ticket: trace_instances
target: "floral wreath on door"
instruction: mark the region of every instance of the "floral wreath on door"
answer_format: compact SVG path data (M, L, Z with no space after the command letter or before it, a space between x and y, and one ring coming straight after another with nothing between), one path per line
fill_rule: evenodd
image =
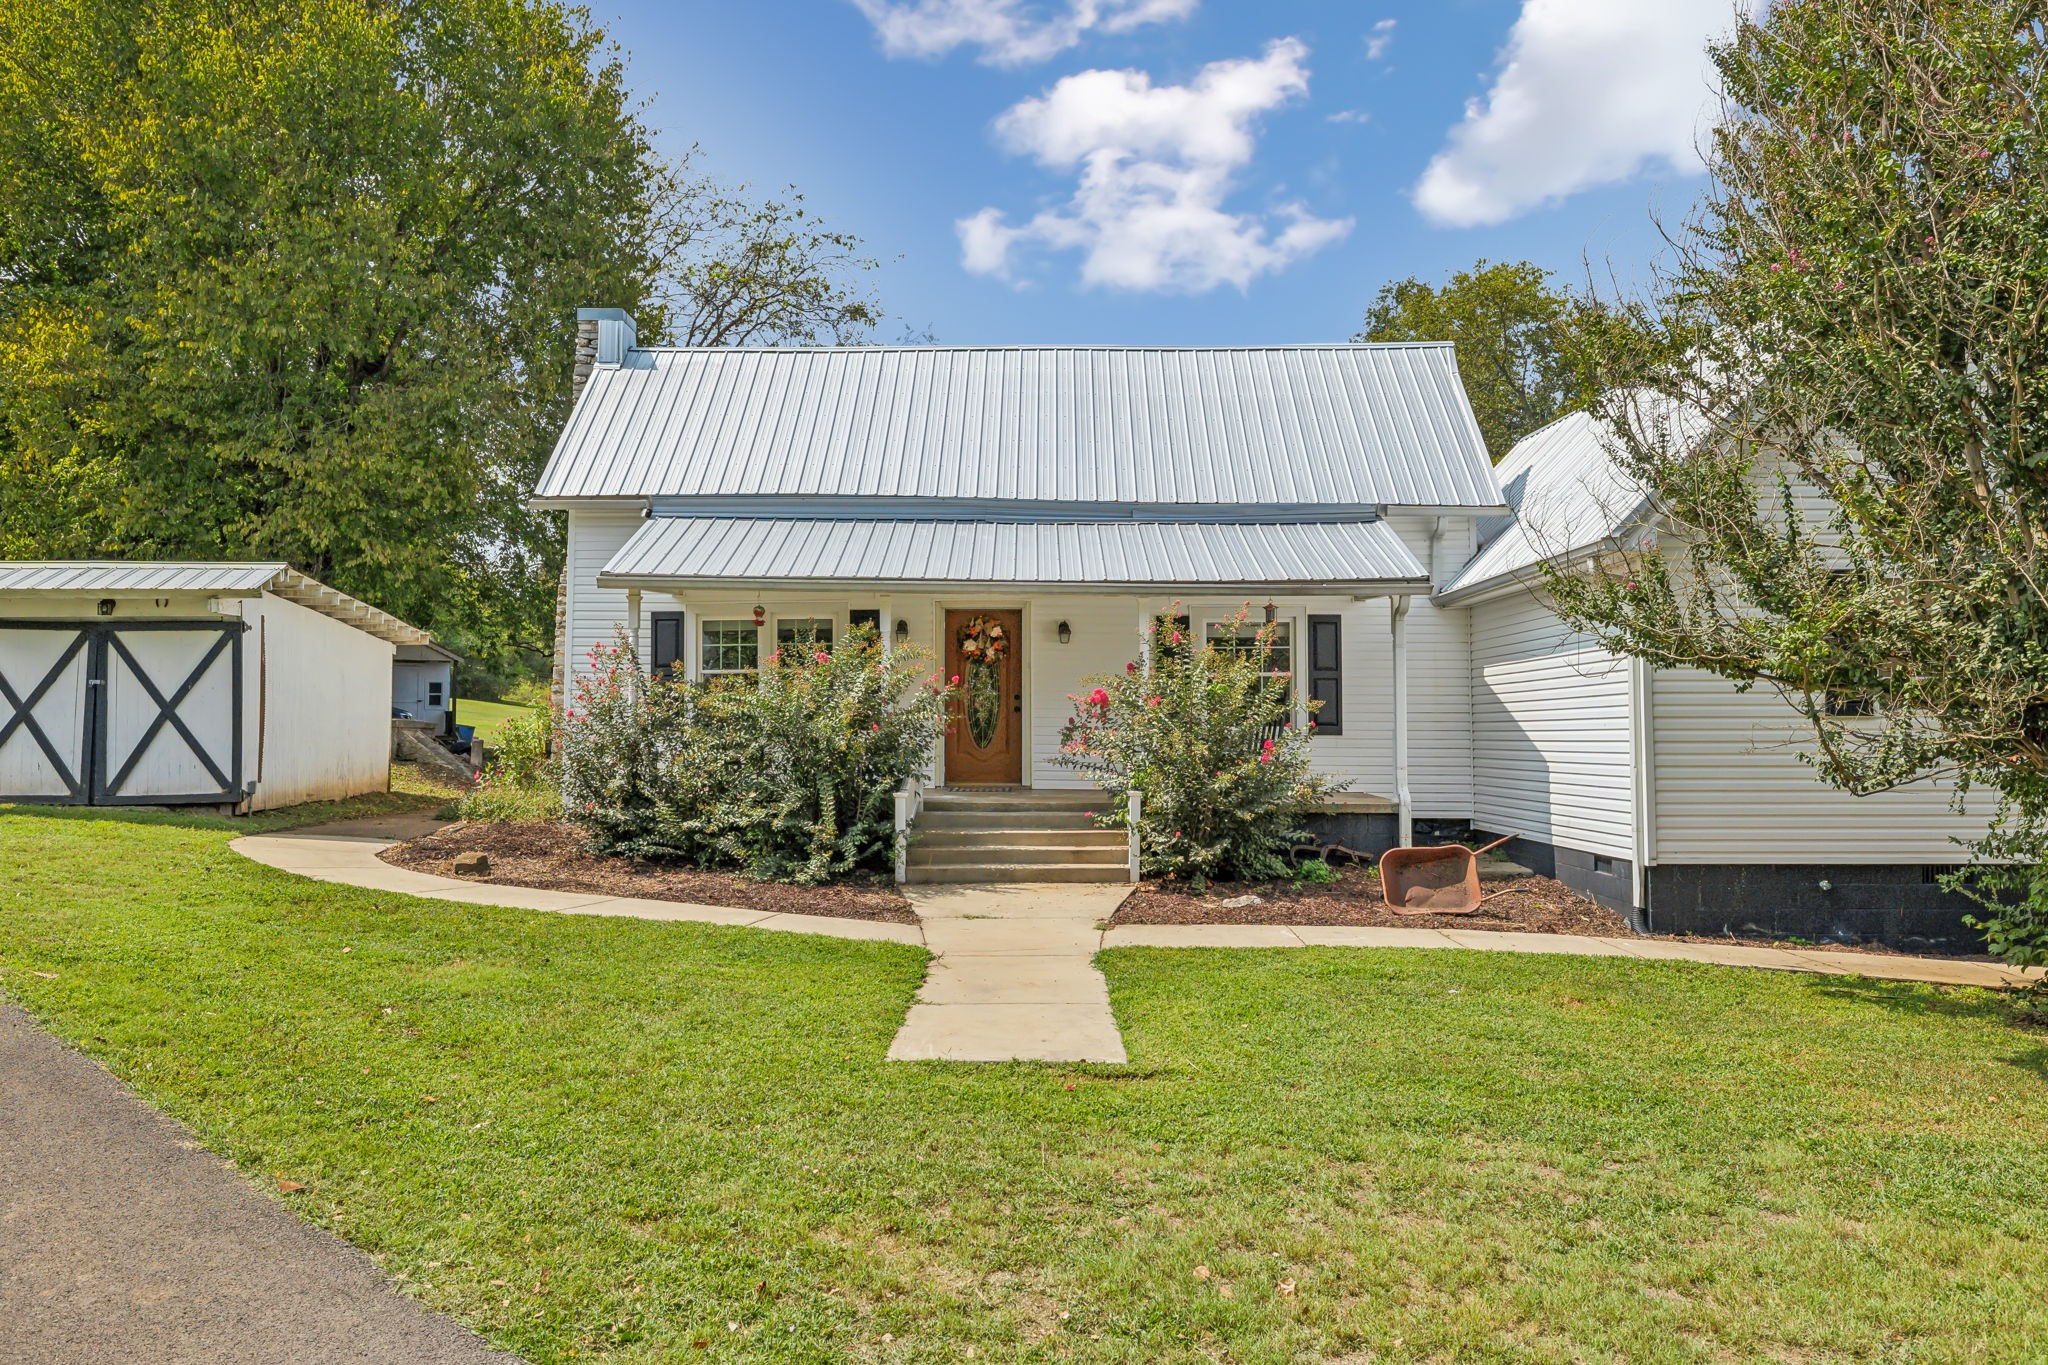
M1002 708L1000 663L1007 656L1012 643L1002 624L981 614L970 618L959 631L957 642L963 662L965 713L969 732L975 745L985 748L993 742L997 734Z

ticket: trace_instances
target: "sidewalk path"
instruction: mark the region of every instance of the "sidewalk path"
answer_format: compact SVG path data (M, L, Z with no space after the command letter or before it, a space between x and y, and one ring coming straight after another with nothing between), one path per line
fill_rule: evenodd
M11 1365L107 1365L110 1361L186 1365L518 1365L466 1329L402 1297L370 1258L260 1193L197 1142L188 1131L139 1099L101 1068L42 1031L18 1007L0 1004L0 1359Z
M926 944L935 955L921 989L887 1055L893 1060L1113 1062L1128 1060L1110 1005L1106 981L1093 962L1103 936L1100 926L1130 892L1123 884L1007 884L1003 885L914 887L906 890L923 922Z

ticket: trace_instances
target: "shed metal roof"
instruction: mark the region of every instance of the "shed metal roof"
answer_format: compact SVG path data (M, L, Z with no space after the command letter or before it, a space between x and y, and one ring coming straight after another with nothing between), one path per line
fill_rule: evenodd
M1505 581L1527 578L1543 563L1561 564L1612 542L1643 514L1650 503L1646 492L1615 460L1615 434L1599 416L1577 411L1524 437L1496 470L1511 509L1508 515L1481 521L1478 528L1479 551L1435 597L1454 601ZM1647 432L1680 448L1700 438L1705 426L1699 414L1645 391L1632 400L1633 419Z
M538 503L591 498L877 497L1080 504L1330 505L1492 509L1504 504L1448 344L1352 345L1235 349L1063 347L949 348L633 349L622 365L596 367L535 490Z
M154 593L193 592L238 596L272 593L396 644L430 643L430 634L278 562L72 561L0 561L0 595L25 592L95 594L122 592Z
M618 587L749 581L890 584L998 584L1127 591L1135 587L1186 588L1232 586L1296 587L1339 592L1396 588L1427 590L1428 574L1388 524L1376 521L1264 524L1113 522L976 521L656 517L646 522L599 572L599 585Z

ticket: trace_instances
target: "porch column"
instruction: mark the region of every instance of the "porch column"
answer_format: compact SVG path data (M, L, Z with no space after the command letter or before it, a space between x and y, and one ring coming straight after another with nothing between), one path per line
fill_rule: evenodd
M1149 677L1152 669L1153 655L1153 642L1146 629L1151 623L1142 597L1134 597L1138 626L1139 656L1142 675Z
M1400 844L1405 847L1414 844L1414 825L1410 784L1407 642L1406 619L1411 599L1404 595L1391 598L1393 747Z
M642 648L642 594L639 588L628 588L626 592L626 609L629 639L634 657L636 670L645 670L646 658Z
M893 602L891 596L883 595L880 600L878 628L882 655L885 660L892 656L895 615L893 611Z

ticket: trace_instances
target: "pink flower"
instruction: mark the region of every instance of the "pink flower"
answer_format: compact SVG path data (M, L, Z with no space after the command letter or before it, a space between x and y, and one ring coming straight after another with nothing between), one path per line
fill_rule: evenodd
M829 662L830 657L828 653L822 651L818 651L813 654L815 662L822 664Z
M1161 696L1155 695L1147 698L1147 706L1156 708L1162 705L1163 699Z
M1133 661L1127 663L1126 668L1127 674L1135 675L1138 670L1137 662Z
M875 722L871 724L871 731L879 732L882 728L879 722Z
M1090 705L1100 708L1107 707L1110 701L1109 695L1105 689L1099 687L1090 692L1088 700Z
M1183 635L1179 630L1175 630L1172 634L1171 639L1171 644L1178 645L1183 643Z
M1268 738L1263 741L1262 748L1265 751L1270 753L1275 747L1275 740Z
M1263 752L1259 757L1258 761L1263 764L1270 764L1273 760L1273 756L1271 752Z
M950 679L950 685L957 686L961 680L959 675L952 675Z

